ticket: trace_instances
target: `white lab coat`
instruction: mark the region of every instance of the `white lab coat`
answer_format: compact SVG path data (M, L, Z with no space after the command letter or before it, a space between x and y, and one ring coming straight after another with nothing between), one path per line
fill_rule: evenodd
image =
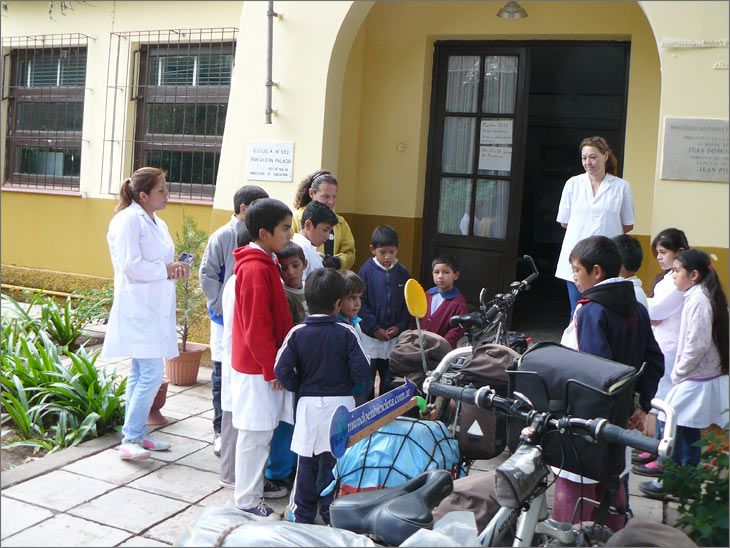
M624 233L622 225L634 225L633 205L631 190L628 182L620 178L606 174L594 197L589 176L585 173L569 179L564 186L556 221L568 225L562 245L555 276L568 281L574 280L568 258L577 242L589 236L600 235L610 238Z
M107 327L102 353L102 357L163 358L172 358L178 355L175 308L175 282L167 279L166 265L174 261L174 244L165 222L154 214L154 222L139 204L133 202L130 206L117 213L110 222L107 238L114 270L114 299Z

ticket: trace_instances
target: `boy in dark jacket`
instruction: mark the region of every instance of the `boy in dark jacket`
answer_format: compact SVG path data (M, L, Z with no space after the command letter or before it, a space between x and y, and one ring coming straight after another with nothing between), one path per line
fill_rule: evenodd
M374 396L374 378L376 370L380 378L380 395L388 391L393 377L389 371L389 358L401 332L408 329L412 319L405 302L404 291L405 283L410 277L409 271L397 261L398 245L398 235L393 227L386 225L380 225L373 231L370 248L373 257L364 264L358 273L366 288L362 301L362 305L359 315L362 320L363 344L366 353L371 359L373 385L368 392L368 400Z
M605 236L592 236L578 242L569 255L574 282L581 293L574 317L578 350L625 364L638 369L645 363L645 367L635 386L639 404L629 420L629 427L642 427L664 369L662 353L654 337L646 308L637 303L633 283L619 276L622 263L621 254L615 242ZM570 521L578 498L582 495L595 500L601 500L608 487L608 483L594 483L586 478L567 478L564 472L557 478L553 509L553 518L559 521ZM626 508L627 498L627 474L622 474L624 480L611 502L616 508ZM595 508L583 503L575 517L576 521L593 520ZM624 527L624 517L620 515L609 515L607 525L615 531Z
M290 331L277 355L275 370L277 378L286 389L297 394L296 419L291 449L299 455L295 480L286 517L296 523L314 523L319 501L321 517L329 525L329 508L335 492L320 498L319 494L333 479L333 470L337 459L330 453L329 428L331 416L339 406L344 405L350 410L354 409L353 386L364 381L369 375L369 364L353 326L338 321L337 317L346 288L344 278L336 270L321 268L310 273L305 282L305 295L311 315Z

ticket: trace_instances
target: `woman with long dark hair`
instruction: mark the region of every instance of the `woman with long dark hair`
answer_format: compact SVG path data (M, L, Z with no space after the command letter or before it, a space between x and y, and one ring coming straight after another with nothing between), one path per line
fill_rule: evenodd
M177 357L175 280L189 276L189 265L174 260L174 244L166 224L156 213L166 207L169 195L164 171L144 166L123 182L115 214L110 223L107 238L114 270L114 296L102 352L103 357L131 357L132 361L127 383L124 425L122 431L124 438L119 450L120 458L127 460L142 460L149 457L149 451L169 450L169 443L147 436L146 422L155 396L162 382L164 371L164 358Z

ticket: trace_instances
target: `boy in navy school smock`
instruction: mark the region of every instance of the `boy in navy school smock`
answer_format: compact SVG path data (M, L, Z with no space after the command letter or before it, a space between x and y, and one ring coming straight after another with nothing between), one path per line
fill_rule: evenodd
M318 494L333 481L333 470L337 459L330 453L329 430L330 420L336 408L344 404L351 411L356 404L352 394L354 385L362 382L369 376L369 363L353 327L336 320L346 288L343 277L336 270L321 268L310 273L305 283L305 295L311 315L291 329L277 355L274 371L279 382L288 390L297 394L297 405L294 431L291 448L298 456L297 470L286 518L297 523L314 523L319 502L322 519L329 525L329 508L334 496L334 491L324 497Z
M637 303L633 283L619 276L622 260L618 245L606 236L591 236L578 242L569 255L574 282L581 293L573 320L575 338L570 346L577 346L577 350L625 364L638 369L646 365L633 390L638 393L639 404L629 420L629 428L642 427L663 372L663 356L654 337L646 308ZM609 485L563 471L557 474L552 518L561 521L570 521L577 501L580 495L600 501ZM611 502L616 508L627 507L628 497L624 480ZM575 515L576 522L593 520L595 508L585 503ZM606 524L615 531L624 528L624 515L609 515ZM628 473L628 465L621 475L624 479Z
M397 261L398 245L398 235L393 227L386 225L380 225L372 232L370 249L373 257L364 263L358 274L366 286L360 313L363 345L367 354L371 359L373 373L370 380L373 384L368 391L368 400L374 397L374 377L376 370L380 377L379 396L388 391L393 377L389 370L389 358L401 332L408 329L412 319L405 302L404 287L410 275L405 267Z

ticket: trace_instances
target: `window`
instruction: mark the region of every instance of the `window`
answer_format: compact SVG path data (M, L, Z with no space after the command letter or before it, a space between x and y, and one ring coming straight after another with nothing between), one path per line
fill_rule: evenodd
M219 162L234 60L234 41L191 43L186 39L184 43L144 44L139 49L139 72L136 98L137 109L134 168L148 165L165 169L172 197L206 198L213 197Z
M22 45L51 44L51 47L14 47L10 52L10 84L7 88L8 120L4 184L29 188L78 190L80 174L82 133L87 52L84 40L75 35L50 35L46 37L24 37ZM13 38L17 43L21 39ZM61 45L54 46L54 41Z

